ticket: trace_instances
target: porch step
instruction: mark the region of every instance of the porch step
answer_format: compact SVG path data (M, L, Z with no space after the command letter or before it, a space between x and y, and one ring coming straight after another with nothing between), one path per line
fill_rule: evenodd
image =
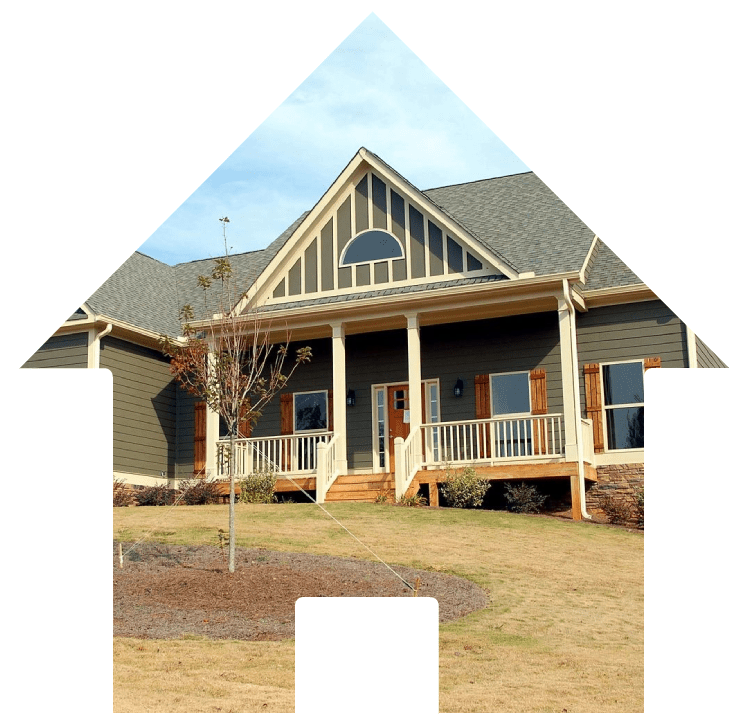
M335 480L325 497L325 502L351 501L374 502L379 494L386 493L390 498L394 497L395 484L394 479L394 474L381 474L354 475L342 476Z

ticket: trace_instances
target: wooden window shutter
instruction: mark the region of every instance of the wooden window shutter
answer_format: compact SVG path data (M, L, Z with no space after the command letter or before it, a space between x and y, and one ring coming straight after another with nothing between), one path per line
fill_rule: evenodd
M293 403L293 393L281 394L280 402L281 424L281 435L286 435L293 434L294 430Z
M548 413L547 395L546 372L545 368L539 368L530 372L531 413L534 415L544 415ZM534 438L533 451L534 455L543 455L547 453L547 428L546 419L535 419L533 422L533 434Z
M490 380L489 375L485 374L475 376L475 415L476 419L487 419L491 417L490 389ZM490 455L490 423L485 423L478 426L479 441L478 454L478 458L484 458Z
M193 471L195 475L204 475L206 467L206 419L207 421L206 404L203 400L195 403L194 410L194 442Z
M546 375L546 371L543 367L530 371L531 408L532 415L544 415L548 413Z
M588 419L592 420L594 444L594 452L602 452L604 449L604 444L602 410L601 385L600 367L599 363L584 364L586 414Z
M490 392L490 382L489 375L485 374L475 376L475 407L476 419L491 418Z
M653 357L651 358L646 358L644 361L644 371L645 371L651 368L661 368L661 357Z
M333 394L332 390L328 390L328 431L332 432L334 428L333 421Z
M252 434L252 425L250 419L245 419L240 421L238 428L238 436L241 438L250 438ZM242 413L246 410L243 406Z

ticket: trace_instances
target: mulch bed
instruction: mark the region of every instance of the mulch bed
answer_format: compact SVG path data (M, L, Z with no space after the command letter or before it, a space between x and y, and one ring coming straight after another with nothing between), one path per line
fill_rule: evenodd
M229 575L226 560L220 549L208 546L175 546L159 544L139 544L125 557L124 568L119 568L118 544L114 542L114 636L149 638L180 638L187 633L217 639L278 640L294 637L294 606L299 597L387 597L412 595L412 591L381 563L335 557L242 548L236 548L236 571ZM467 580L446 574L392 566L412 586L420 578L419 596L435 597L439 603L440 622L450 621L487 606L489 597L481 587Z

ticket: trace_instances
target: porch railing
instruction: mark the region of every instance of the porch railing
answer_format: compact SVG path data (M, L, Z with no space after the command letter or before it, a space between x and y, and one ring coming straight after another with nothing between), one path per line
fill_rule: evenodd
M317 474L317 444L327 443L333 435L330 431L324 433L289 435L236 439L235 444L235 471L239 476L262 472L272 472L300 476ZM226 477L229 472L230 441L225 439L218 442L217 455L217 476Z
M417 472L421 466L421 460L418 446L419 434L419 429L414 429L406 439L395 439L395 495L397 500L406 492Z
M562 425L562 414L530 415L505 419L493 419L423 424L424 442L424 462L426 466L442 465L452 463L494 463L519 459L556 457L563 455Z
M327 492L340 473L338 460L345 457L345 449L340 447L341 436L336 433L326 442L320 442L317 447L317 456L318 466L316 474L316 501L320 503L324 502Z

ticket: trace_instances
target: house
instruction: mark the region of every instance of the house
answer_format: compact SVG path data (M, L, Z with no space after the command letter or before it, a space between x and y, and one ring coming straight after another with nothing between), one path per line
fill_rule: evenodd
M243 473L271 466L279 471L278 492L304 488L319 500L370 499L385 490L398 496L428 485L430 502L437 502L437 483L445 468L473 465L489 480L564 481L569 489L574 519L588 516L602 489L629 490L643 483L644 372L653 368L725 366L622 261L532 172L421 191L363 147L314 206L265 249L230 257L236 280L247 293L234 312L241 317L271 320L280 337L290 330L293 343L312 346L313 362L298 369L283 392L267 408L249 437L240 439L237 461ZM114 474L132 484L149 484L199 473L226 475L218 415L176 386L159 345L160 334L179 336L178 309L186 303L202 307L196 277L209 272L211 259L169 266L136 251L27 362L26 367L108 367L114 375Z

